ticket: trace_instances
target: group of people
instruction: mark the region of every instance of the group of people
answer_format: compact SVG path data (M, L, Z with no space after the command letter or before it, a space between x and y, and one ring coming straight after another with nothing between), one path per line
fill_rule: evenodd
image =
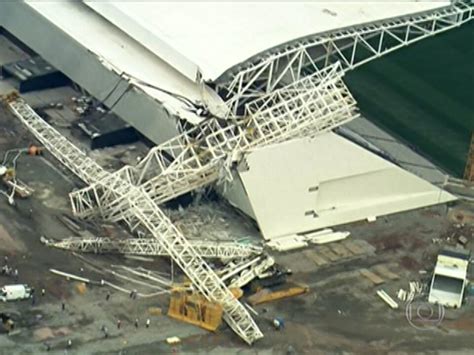
M15 281L18 281L18 269L11 267L8 263L8 256L5 256L4 259L4 263L1 270L2 274L2 275L9 276L13 276L15 279Z
M8 256L5 256L3 265L1 269L2 274L8 276L13 276L17 282L18 280L18 270L10 266L8 262ZM100 330L103 334L104 338L109 338L109 331L107 326L103 325ZM129 297L132 299L136 299L138 295L137 289L130 292ZM36 296L32 288L31 300L33 307L36 303ZM53 348L49 342L45 342L44 345L46 351L49 351ZM68 339L66 343L66 349L70 349L72 346L72 340ZM66 307L66 303L63 299L61 302L61 310L65 311ZM151 322L148 317L145 322L145 327L149 329ZM122 325L122 322L119 318L117 321L117 329L121 329ZM139 327L139 320L137 317L134 322L135 329ZM111 295L108 291L106 295L106 300L109 301ZM41 291L41 296L45 296L45 290L44 287Z

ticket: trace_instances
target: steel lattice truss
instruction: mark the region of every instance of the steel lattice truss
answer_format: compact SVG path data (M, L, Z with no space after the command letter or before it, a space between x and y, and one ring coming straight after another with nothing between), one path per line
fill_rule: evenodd
M218 272L219 275L224 282L229 280L228 284L230 288L241 288L257 277L263 276L267 270L274 266L275 260L270 256L262 255L264 256L259 256L252 259L243 260L237 263L231 262L224 268Z
M355 102L342 80L344 72L411 43L455 27L471 19L474 6L471 1L455 1L450 7L421 14L376 23L307 38L246 67L223 77L217 88L220 95L226 98L230 116L225 119L212 118L171 140L152 149L142 162L135 167L127 166L112 174L108 173L85 155L39 117L21 100L12 100L9 105L15 113L55 157L91 186L71 194L73 209L78 216L87 217L99 214L110 221L125 221L132 230L140 230L158 241L163 249L176 262L202 294L210 300L221 303L225 312L224 317L233 330L249 344L263 336L252 318L191 244L159 208L158 204L222 178L230 179L230 168L241 159L242 155L250 150L304 136L311 136L334 128L356 117ZM268 267L271 260L267 259L254 266Z
M13 112L33 134L51 153L57 159L67 167L84 182L90 184L105 178L109 173L100 166L92 159L86 156L82 151L72 144L56 130L40 118L29 105L26 104L22 99L14 97L9 103L9 107Z
M233 113L237 114L239 109L246 103L289 83L297 81L311 73L319 71L336 62L341 62L344 71L350 70L360 65L415 42L456 27L472 19L474 6L473 1L453 1L452 6L420 14L413 15L330 32L303 39L286 47L267 54L264 58L260 58L244 67L239 67L232 72L223 75L220 83L217 87L219 94L223 97Z
M213 182L219 178L231 176L230 166L239 161L242 154L250 150L304 136L312 136L332 129L357 117L356 103L342 80L343 73L340 64L336 63L312 75L262 97L247 105L245 118L230 120L211 119L175 138L150 150L149 154L135 167L127 166L84 189L76 191L70 194L74 213L83 219L100 213L108 221L117 221L134 212L129 207L129 185L139 186L157 205L185 193Z
M197 290L203 294L208 300L222 304L224 311L224 318L231 328L243 339L250 344L263 337L263 335L245 307L240 303L222 281L196 251L193 247L167 217L144 191L128 183L127 191L130 195L129 205L133 213L128 215L127 222L131 225L137 226L148 232L151 236L161 243L164 249L189 278ZM15 114L28 128L32 129L36 137L45 147L50 148L53 155L72 171L87 182L102 181L107 172L95 163L43 120L20 98L7 98L9 106ZM92 164L92 167L88 167L88 163ZM81 167L85 170L80 170L77 166Z
M154 256L169 256L163 245L154 239L147 238L114 239L106 238L69 238L58 241L48 241L46 245L57 248L85 253L106 254L124 254ZM189 242L199 255L204 258L215 258L225 260L238 259L242 259L262 254L263 248L259 246L232 242L225 242L190 240Z

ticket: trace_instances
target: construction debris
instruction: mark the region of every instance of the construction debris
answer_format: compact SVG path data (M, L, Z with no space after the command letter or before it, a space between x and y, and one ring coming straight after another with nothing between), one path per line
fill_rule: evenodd
M160 242L155 239L145 238L111 239L109 238L69 238L58 241L43 239L42 242L49 246L69 250L87 253L104 254L146 255L153 256L169 256L169 254ZM246 258L255 255L259 255L263 252L263 248L257 245L232 242L189 240L190 243L203 258L216 258L224 260L239 259Z
M40 155L43 149L34 145L30 145L28 148L12 149L7 151L4 156L2 163L0 165L0 175L1 181L9 191L7 192L0 190L0 194L6 196L10 205L14 205L14 197L25 198L29 197L35 191L17 178L16 170L19 157L23 154L34 155ZM9 157L13 156L13 158Z
M404 302L406 301L407 297L407 292L405 290L401 289L400 288L397 294L397 298Z
M423 288L421 283L416 281L413 281L409 282L409 292L406 298L407 303L408 303L412 302L415 298L417 296L422 293L422 290Z
M97 284L101 284L100 282L96 282L92 281L89 279L78 276L68 273L64 272L54 269L50 269L50 273L51 272L57 275L65 277L69 280L74 280L86 283L87 284L93 283Z
M379 285L385 282L386 281L379 276L371 271L370 271L366 269L361 269L360 272L360 274L364 276L370 280L374 285Z
M175 336L171 337L168 337L166 340L166 341L168 344L173 345L177 344L181 342L180 338L179 338Z
M458 241L462 246L466 246L469 241L466 237L461 235L460 237L459 235Z
M150 307L148 309L148 313L151 315L156 316L160 316L164 313L162 313L162 309L158 307Z
M286 298L292 297L303 294L309 292L309 287L305 285L304 286L300 285L295 285L289 287L277 290L263 289L248 297L249 304L253 306L264 303L269 302L280 300Z
M307 247L310 243L319 245L333 242L342 240L347 238L350 234L350 232L335 232L331 229L325 229L323 230L302 235L292 235L274 239L267 243L267 246L275 250L280 252L293 250L305 247Z
M392 272L388 269L386 265L378 265L374 267L373 270L380 274L382 276L390 280L397 280L400 278L399 275L396 274Z
M314 236L312 236L307 240L314 244L324 244L342 240L346 239L350 234L350 232L332 232L330 229L328 233L321 234Z
M416 281L410 281L409 284L409 291L407 291L403 289L399 289L398 293L397 294L397 298L404 302L408 303L407 304L412 302L415 298L421 294L423 290L423 286L420 282Z
M267 274L266 271L272 267L275 263L274 259L269 256L261 256L250 260L244 260L238 263L231 262L224 268L218 271L218 275L220 275L222 281L226 282L226 281L230 280L229 287L234 288L241 288L249 283L257 277L262 278L272 276L273 272Z
M298 235L292 235L290 236L274 239L267 243L266 245L275 250L280 252L289 251L302 248L308 246L308 244L305 240L305 237Z
M376 292L379 297L393 309L398 309L398 303L391 298L384 290L379 290Z

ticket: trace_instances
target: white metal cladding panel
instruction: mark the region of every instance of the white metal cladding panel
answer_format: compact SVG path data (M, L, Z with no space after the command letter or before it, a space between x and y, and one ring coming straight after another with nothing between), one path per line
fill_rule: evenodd
M194 123L200 122L201 118L192 113L187 105L166 92L175 93L185 97L194 102L206 102L211 111L218 113L214 109L223 103L214 91L189 79L159 57L150 52L138 42L134 40L85 5L79 2L65 0L56 2L42 1L33 1L25 3L49 22L82 46L89 52L95 54L102 65L109 70L123 75L129 81L152 98L162 103L171 114L176 114ZM20 4L10 5L21 9ZM161 89L152 88L146 83ZM4 5L0 4L0 12ZM42 29L34 29L40 33ZM21 17L15 20L21 22ZM8 6L4 7L8 11ZM80 63L76 66L80 67Z
M453 200L453 196L347 140L333 133L318 135L314 140L302 139L261 149L249 154L246 158L249 170L239 174L264 237L268 239L285 235L298 233L326 227L421 207ZM313 210L319 217L311 215Z
M429 10L449 5L449 1L417 1L413 0L393 1L375 1L367 2L346 0L337 2L273 2L263 1L245 2L241 1L225 2L212 2L120 1L85 1L89 6L183 73L194 80L196 76L195 70L199 68L205 79L214 80L228 69L263 51L299 38L341 28Z

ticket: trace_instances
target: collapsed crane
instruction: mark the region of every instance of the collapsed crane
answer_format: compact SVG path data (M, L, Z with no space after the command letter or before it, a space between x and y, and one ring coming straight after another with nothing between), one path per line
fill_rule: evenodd
M72 193L73 211L82 217L86 216L79 212L86 210L83 195L87 198L86 204L90 210L97 206L104 218L113 221L126 221L132 231L140 230L159 241L167 252L204 296L223 305L225 321L247 342L251 343L263 336L248 312L235 298L222 281L204 261L192 246L159 208L158 204L216 180L224 169L230 172L230 166L237 161L244 152L254 148L276 143L302 136L311 136L331 129L356 117L354 100L342 80L343 73L338 63L261 98L245 106L247 114L243 119L225 120L214 118L162 146L153 148L137 169L127 166L112 174L108 173L39 117L22 99L12 98L8 101L11 109L55 157L84 181L92 185L84 191Z
M194 284L195 288L211 301L220 303L224 310L224 318L232 329L250 344L263 336L248 312L175 226L159 208L158 204L215 181L224 174L231 179L231 167L240 160L243 154L249 150L303 136L312 136L332 129L357 117L355 101L342 80L343 73L339 63L326 68L248 104L245 109L246 114L243 118L227 119L211 118L195 128L166 143L151 150L145 159L136 167L127 166L112 174L105 171L38 116L23 100L11 97L7 100L10 108L55 157L56 157L91 187L70 194L74 213L81 217L94 216L98 210L104 219L111 221L125 221L132 231L140 231L156 239Z
M190 240L189 242L203 258L212 259L219 259L228 264L217 273L224 282L228 283L228 288L240 288L248 284L256 277L261 278L265 276L271 276L273 273L266 273L268 269L275 265L275 260L271 257L263 254L263 248L259 246L232 242L210 242L206 241ZM75 251L84 253L105 254L137 255L152 256L169 256L161 244L154 240L149 238L135 238L121 239L99 238L67 238L59 241L42 238L42 242L48 246L71 251Z
M156 240L149 238L133 238L121 239L99 238L68 238L57 241L43 239L45 245L57 248L85 253L106 254L124 254L150 256L169 256L165 248ZM261 255L263 252L263 247L255 245L232 242L224 242L189 240L189 242L199 255L203 258L211 258L220 259L226 261L236 259L243 259L248 257Z
M197 290L210 301L221 304L224 311L224 319L233 330L245 341L250 344L264 336L245 307L241 304L208 264L201 257L187 240L168 218L152 200L145 191L128 183L128 192L132 192L134 197L130 202L134 212L132 218L133 224L140 227L161 243L165 250L191 281ZM9 95L4 98L8 106L16 116L55 157L86 183L93 183L104 180L111 174L86 155L46 122L22 99L15 95Z

